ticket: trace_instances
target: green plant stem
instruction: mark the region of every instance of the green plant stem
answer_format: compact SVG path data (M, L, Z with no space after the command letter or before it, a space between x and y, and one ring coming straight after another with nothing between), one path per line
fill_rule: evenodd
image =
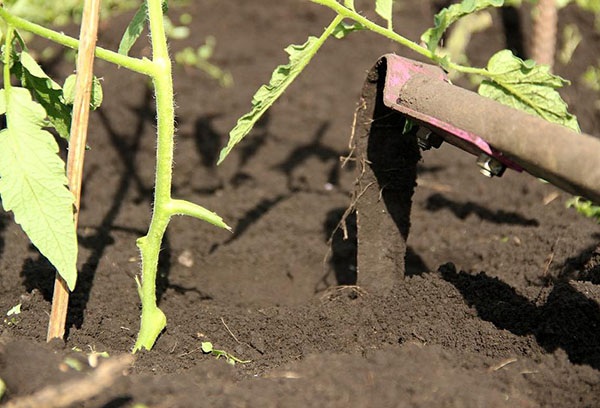
M346 7L334 0L311 0L312 2L320 4L330 8L340 16L351 19L362 25L366 28L383 36L399 43L427 58L437 63L441 62L441 58L426 48L425 48L390 29L381 26L362 16L354 10ZM445 66L450 69L465 73L479 75L491 78L491 74L486 69L463 66L447 60Z
M140 331L133 352L143 349L150 350L159 334L166 326L166 317L156 304L156 277L160 247L165 232L172 214L169 207L171 202L171 186L173 153L174 119L173 90L171 70L171 61L168 53L166 37L163 24L162 0L147 0L153 55L152 61L156 70L153 80L155 89L157 112L157 162L155 182L154 209L148 233L137 241L142 257L142 276L141 291L142 313Z
M7 108L8 102L9 94L11 87L10 61L12 51L12 41L14 33L14 27L8 24L7 30L5 34L5 41L3 61L3 78L5 93L5 99L6 99L4 103Z
M79 41L74 38L36 24L11 14L2 7L0 7L0 17L10 26L17 29L21 29L32 33L64 46L77 50L79 47ZM95 52L96 57L126 68L136 72L151 76L155 76L156 68L152 61L146 59L142 59L131 57L98 47L96 47Z

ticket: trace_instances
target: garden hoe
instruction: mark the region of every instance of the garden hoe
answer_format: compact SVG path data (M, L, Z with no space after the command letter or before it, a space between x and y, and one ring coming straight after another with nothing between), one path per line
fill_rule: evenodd
M506 169L527 173L547 181L568 192L600 203L600 139L580 133L512 108L449 83L444 72L438 67L417 62L388 53L380 59L369 73L364 85L358 111L354 137L357 166L355 198L358 230L358 285L383 295L402 277L410 219L411 200L416 184L416 169L420 156L420 151L439 147L444 141L476 156L476 163L487 177L501 176Z

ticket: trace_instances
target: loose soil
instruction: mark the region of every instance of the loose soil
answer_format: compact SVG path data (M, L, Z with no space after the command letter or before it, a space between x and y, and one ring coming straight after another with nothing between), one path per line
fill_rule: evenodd
M286 63L283 47L320 33L332 14L316 5L294 0L229 1L201 0L171 13L192 13L192 37L172 43L172 52L201 45L209 34L218 40L214 62L232 72L236 86L224 89L200 71L175 66L178 123L173 194L218 211L234 228L233 234L189 218L173 219L160 256L159 303L168 318L168 327L151 352L138 353L132 371L83 407L128 407L138 403L163 407L304 407L308 406L413 407L600 407L600 226L564 208L568 195L525 174L509 172L497 180L480 176L473 157L450 146L424 153L419 165L406 258L406 276L382 295L356 286L356 222L348 218L348 241L337 231L330 251L327 242L349 204L354 185L353 162L341 169L339 157L347 155L352 121L366 73L381 54L393 52L416 59L413 54L371 33L356 33L342 41L330 40L309 67L222 166L215 166L217 156L237 118L248 110L251 97L278 64ZM92 115L80 221L80 279L71 300L66 344L44 344L54 272L5 212L0 218L0 312L22 302L22 314L0 325L0 377L7 383L7 401L83 374L64 366L65 357L82 358L74 349L106 351L111 355L129 352L136 338L140 308L133 277L140 271L135 239L144 234L149 221L155 158L153 98L147 80L98 60L95 72L104 78L104 105ZM598 97L581 83L580 76L599 54L600 42L591 16L571 5L560 12L561 24L577 23L584 37L568 66L557 64L556 71L574 82L562 92L585 132L600 136L600 117L593 103ZM472 63L482 65L494 51L506 46L527 53L528 13L494 13L494 27L474 37L467 52ZM395 27L414 40L429 26L438 5L420 0L404 0L396 13ZM130 13L103 24L99 39L101 45L115 50ZM251 363L231 365L200 352L202 340ZM60 56L45 67L56 77L65 78L73 66ZM141 40L132 53L147 56L150 48ZM356 2L361 9L370 10L372 2Z

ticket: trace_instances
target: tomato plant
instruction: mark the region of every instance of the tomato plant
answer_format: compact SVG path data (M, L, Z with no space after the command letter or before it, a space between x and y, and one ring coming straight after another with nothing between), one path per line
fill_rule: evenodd
M27 31L73 49L80 47L78 41L61 33L43 27L12 14L5 8L0 8L0 17L5 24L3 57L4 69L4 88L0 93L0 113L5 114L7 126L0 134L0 193L4 209L14 213L16 222L20 224L32 242L54 266L72 291L76 283L77 238L73 221L73 195L66 186L64 163L57 154L58 146L50 133L42 129L45 125L54 127L59 135L67 138L71 115L69 81L62 87L47 76L29 54L17 30ZM161 242L171 217L175 215L190 215L226 229L230 229L217 214L189 201L172 198L171 191L175 121L172 74L164 23L164 13L168 7L165 0L148 0L143 2L124 35L118 53L98 47L95 56L152 78L156 98L157 122L157 157L153 213L147 234L136 241L142 255L142 278L136 280L142 305L140 330L133 351L151 349L156 339L166 325L166 317L156 304L156 273ZM152 59L130 57L128 52L141 33L148 20L151 35ZM11 75L16 75L21 83L21 87L11 86ZM97 88L93 101L99 102L99 88Z

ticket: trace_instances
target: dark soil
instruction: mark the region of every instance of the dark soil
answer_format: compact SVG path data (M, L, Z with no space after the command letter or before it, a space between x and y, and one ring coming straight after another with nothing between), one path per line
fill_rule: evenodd
M419 166L407 250L406 278L395 283L384 296L356 285L356 222L349 218L349 241L336 232L330 254L326 243L349 203L354 186L354 166L340 167L340 157L347 154L352 121L367 70L383 53L396 52L415 59L415 55L371 33L356 33L341 41L331 40L259 125L218 169L215 160L237 118L247 111L252 95L278 64L286 63L283 47L319 33L332 16L318 5L293 0L228 1L199 0L187 8L170 10L175 15L186 12L193 14L193 37L172 43L172 51L202 44L206 35L217 37L216 63L234 74L235 86L226 90L199 71L175 67L178 123L174 194L219 212L234 228L233 235L187 217L172 220L161 255L159 299L170 323L152 352L138 353L133 371L84 407L128 407L138 403L163 407L349 407L539 407L600 407L600 227L565 207L568 195L528 175L509 172L499 179L487 179L479 174L474 157L449 146L424 154ZM3 314L19 302L24 305L16 321L0 323L0 375L8 389L5 399L12 399L80 375L62 364L66 356L80 356L73 348L126 354L133 346L139 322L139 302L133 277L140 271L135 239L144 234L149 221L155 156L153 96L144 78L98 60L95 72L104 78L105 102L91 118L80 230L80 280L71 301L66 344L44 344L54 271L30 244L8 213L0 216L0 310ZM574 82L562 92L585 132L600 136L600 117L593 105L598 96L581 84L580 76L600 52L600 40L592 28L593 18L571 5L560 12L561 24L576 22L585 37L568 66L557 65L556 71ZM510 17L504 24L496 12L494 27L474 37L468 51L472 63L480 65L495 51L507 45L519 49L528 31L526 13L504 13ZM396 13L395 27L413 40L430 25L436 7L423 0L404 0ZM115 50L130 13L103 25L99 44ZM199 351L202 340L251 362L232 367ZM60 57L47 67L58 79L72 72L72 66ZM149 49L141 40L133 54L147 56ZM371 1L356 5L370 11Z

